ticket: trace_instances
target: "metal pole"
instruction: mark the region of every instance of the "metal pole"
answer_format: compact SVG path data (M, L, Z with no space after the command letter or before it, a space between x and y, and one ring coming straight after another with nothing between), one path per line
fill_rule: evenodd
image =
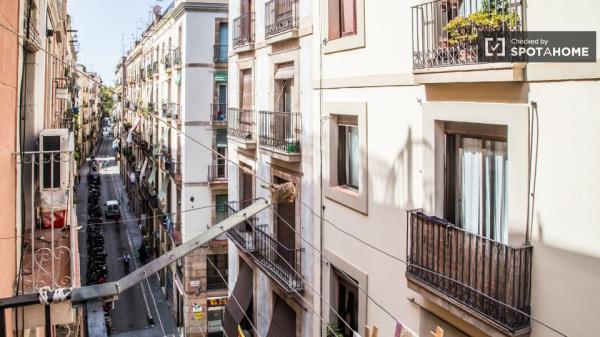
M45 312L45 337L52 337L52 333L51 316L51 312L50 305L46 305L44 306Z
M0 337L5 337L6 335L6 334L5 309L1 308L0 311Z

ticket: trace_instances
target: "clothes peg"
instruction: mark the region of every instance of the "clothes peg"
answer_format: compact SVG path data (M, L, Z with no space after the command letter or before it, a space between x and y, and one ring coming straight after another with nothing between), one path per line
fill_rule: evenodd
M443 337L444 333L443 329L441 327L437 326L435 330L435 333L434 331L430 331L432 337Z

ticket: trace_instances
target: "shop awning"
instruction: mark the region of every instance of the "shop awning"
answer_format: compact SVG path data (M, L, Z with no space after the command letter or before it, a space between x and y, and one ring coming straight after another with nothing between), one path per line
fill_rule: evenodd
M294 67L292 66L285 66L287 67L282 67L278 68L275 74L275 79L278 80L293 79L294 77Z
M266 337L295 337L296 333L296 319L294 310L284 302L281 298L277 297L274 308L272 316L271 321Z
M244 263L241 263L238 277L229 302L225 306L224 320L223 324L225 332L227 336L237 336L237 327L244 317L244 313L248 308L252 299L253 289L252 271L249 266Z
M228 76L227 72L215 72L214 79L215 82L227 82L228 80Z

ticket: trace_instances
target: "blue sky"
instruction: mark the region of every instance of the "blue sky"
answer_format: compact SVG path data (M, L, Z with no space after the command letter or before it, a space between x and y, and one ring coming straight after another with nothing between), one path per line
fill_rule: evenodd
M84 64L90 69L100 74L105 84L111 85L114 81L114 71L122 52L122 33L124 37L126 50L131 46L132 34L141 34L141 28L146 26L152 6L158 4L164 9L170 4L172 0L70 0L67 5L72 18L73 29L77 30L80 44L80 52L78 56L78 62Z

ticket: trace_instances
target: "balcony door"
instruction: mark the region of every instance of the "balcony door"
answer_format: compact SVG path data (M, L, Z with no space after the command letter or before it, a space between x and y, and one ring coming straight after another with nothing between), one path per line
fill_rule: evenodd
M277 252L278 252L277 261L286 269L291 268L296 268L295 261L295 251L294 251L296 243L295 236L296 227L295 202L280 202L275 207L276 211L279 216L275 215L275 230L276 240L278 241ZM275 184L283 184L289 182L285 180L277 177L275 179Z
M445 215L446 219L469 232L483 236L499 242L507 243L507 143L505 138L496 135L453 133L446 133L446 178Z
M252 25L251 18L252 4L252 0L242 0L241 3L241 19L240 17L241 23L241 36L243 37L247 37L250 35L251 31L251 23Z
M217 118L221 121L225 119L227 108L227 83L219 83L218 86L218 113Z
M228 24L224 22L223 22L219 24L219 39L218 56L219 60L227 60L227 56L228 50L227 46L228 44Z

